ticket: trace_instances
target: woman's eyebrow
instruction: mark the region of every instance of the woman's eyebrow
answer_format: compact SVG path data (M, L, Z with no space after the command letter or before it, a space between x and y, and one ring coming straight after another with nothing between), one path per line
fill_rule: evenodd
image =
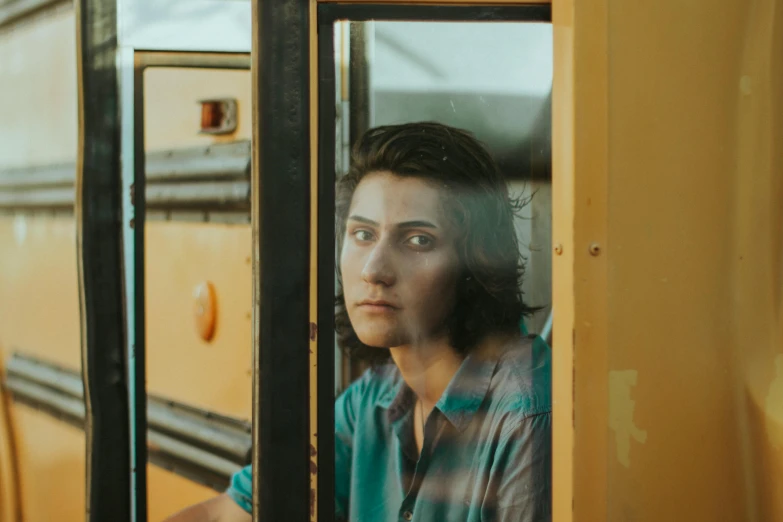
M437 229L438 227L434 223L424 220L410 220L412 221L407 221L399 223L396 226L399 228L428 228Z
M395 224L396 228L427 228L438 229L437 225L427 220L411 220ZM380 224L374 221L359 215L351 215L347 219L376 227L380 227Z
M362 223L372 226L377 227L381 226L376 222L367 218L357 215L352 215L348 217L348 220L356 221Z

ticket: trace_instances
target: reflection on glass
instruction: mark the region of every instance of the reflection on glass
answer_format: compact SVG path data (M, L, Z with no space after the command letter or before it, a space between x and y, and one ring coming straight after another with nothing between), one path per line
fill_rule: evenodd
M551 370L549 346L537 335L526 335L525 320L538 311L523 296L524 253L536 234L520 232L521 216L531 208L520 188L536 169L535 151L545 150L548 90L551 84L551 49L546 27L520 24L375 23L363 28L366 57L350 56L353 69L360 62L369 70L354 72L348 78L362 78L368 103L349 104L349 118L371 122L371 130L346 140L354 143L350 162L337 185L338 292L335 320L338 345L357 368L366 368L335 401L337 519L354 520L469 520L538 521L551 519ZM338 123L337 128L362 128ZM351 94L363 92L354 84Z

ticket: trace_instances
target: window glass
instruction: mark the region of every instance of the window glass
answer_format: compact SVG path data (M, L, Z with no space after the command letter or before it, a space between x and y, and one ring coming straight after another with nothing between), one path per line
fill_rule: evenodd
M551 512L551 359L548 345L539 335L550 312L550 95L552 79L552 36L549 24L501 23L373 22L335 23L337 119L336 254L337 265L336 342L343 364L338 365L338 381L345 384L335 403L336 457L336 510L339 518L354 520L542 520Z

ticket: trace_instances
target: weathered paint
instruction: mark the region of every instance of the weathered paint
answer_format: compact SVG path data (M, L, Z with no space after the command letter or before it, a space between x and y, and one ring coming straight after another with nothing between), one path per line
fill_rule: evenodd
M643 444L647 439L647 431L640 429L634 422L635 401L631 397L633 388L637 384L638 372L634 370L626 370L622 371L609 371L609 427L614 431L617 459L626 468L630 467L631 439Z

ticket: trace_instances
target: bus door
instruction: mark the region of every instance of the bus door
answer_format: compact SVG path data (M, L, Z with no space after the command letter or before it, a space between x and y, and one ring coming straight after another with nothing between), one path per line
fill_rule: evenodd
M249 463L251 447L252 350L250 342L251 326L250 135L250 61L247 53L165 52L136 52L136 73L141 79L141 97L136 102L136 110L143 113L146 200L145 247L146 332L147 346L146 377L147 386L149 518L157 520L225 490L233 474Z

